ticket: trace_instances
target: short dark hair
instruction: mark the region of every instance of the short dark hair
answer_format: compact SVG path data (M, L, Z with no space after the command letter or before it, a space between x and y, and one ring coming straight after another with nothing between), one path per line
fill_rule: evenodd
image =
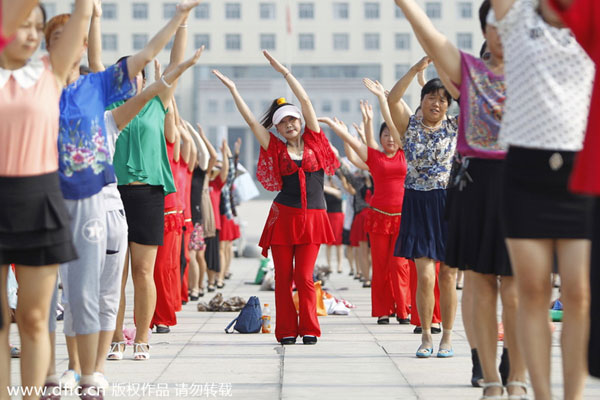
M270 106L263 115L260 122L268 131L273 125L273 117L277 109L287 105L292 105L289 103L281 101L282 98L278 98L272 101Z
M122 61L130 57L129 55L127 56L123 56L117 60L118 61L114 64L118 64ZM146 75L145 68L142 68L141 72L144 80L146 79Z
M452 102L452 96L444 86L442 82L439 78L435 78L428 81L423 87L421 91L421 103L427 94L436 93L443 89L445 93L445 97L447 98L448 105L450 106Z
M487 41L484 41L482 45L479 53L480 57L481 58L483 59L485 52L486 54L487 46Z
M485 33L487 25L487 17L491 8L491 5L490 0L484 0L479 9L479 18L482 31L483 32Z
M39 3L38 6L40 9L42 13L43 19L43 23L44 27L45 27L47 20L47 13L43 4Z
M382 136L384 130L388 127L386 122L383 122L380 127L379 135L379 139L381 140L381 136Z

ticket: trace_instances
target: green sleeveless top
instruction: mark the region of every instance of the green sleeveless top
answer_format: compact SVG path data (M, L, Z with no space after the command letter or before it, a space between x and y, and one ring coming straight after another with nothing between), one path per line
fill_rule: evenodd
M116 143L113 165L117 179L119 185L126 185L135 181L157 186L162 186L165 195L176 192L173 175L169 163L164 132L164 124L167 111L164 107L158 95L152 99L122 131ZM123 100L110 105L111 110L123 104Z

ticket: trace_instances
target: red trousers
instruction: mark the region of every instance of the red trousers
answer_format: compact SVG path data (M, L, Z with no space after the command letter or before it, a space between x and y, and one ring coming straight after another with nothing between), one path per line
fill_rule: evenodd
M180 240L177 230L172 230L164 233L163 245L158 247L154 271L154 278L157 296L155 311L151 323L151 328L156 325L174 326L177 322L175 312L175 300L179 300L179 297L173 297L173 286L177 283L173 281L173 262L174 264L173 254L177 247L177 241ZM178 274L176 279L179 280Z
M181 264L182 238L183 233L181 227L179 227L176 233L176 239L173 250L171 253L172 257L171 279L172 283L171 290L171 294L173 301L174 311L178 312L182 310L181 295L182 288L181 271Z
M278 341L285 337L294 337L310 335L319 337L321 333L316 310L317 305L313 277L314 266L319 252L320 244L306 244L302 245L270 245L275 268L275 297L276 315L275 336ZM294 281L298 291L299 303L299 319L293 300L292 285Z
M411 301L412 306L411 309L411 324L417 326L421 326L421 323L418 312L416 299L418 280L416 265L413 260L409 260L410 270L410 279ZM436 278L434 290L435 302L432 320L432 323L441 323L441 315L439 302L440 294L438 282L438 278L440 263L436 261Z
M186 303L189 299L188 286L190 262L189 245L190 239L193 229L186 223L186 230L183 236L184 238L182 246L184 246L182 253L184 254L185 266L185 270L181 272L181 301Z
M397 234L389 234L369 233L371 247L372 263L373 268L372 275L371 291L372 309L372 316L377 317L384 316L388 316L395 313L398 318L406 319L410 313L410 306L411 302L410 293L410 275L408 261L407 259L393 256Z

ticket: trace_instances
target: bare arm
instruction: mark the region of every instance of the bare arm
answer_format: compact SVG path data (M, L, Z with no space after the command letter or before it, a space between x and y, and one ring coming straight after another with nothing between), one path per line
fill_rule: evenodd
M176 125L180 135L181 147L181 156L185 163L189 164L191 160L193 143L191 137L187 131L181 123L177 124Z
M176 31L186 29L179 27L187 18L191 10L199 4L201 0L182 0L177 6L177 11L175 15L148 43L141 51L132 56L127 59L127 65L130 79L133 79L165 46ZM167 104L168 100L162 104Z
M62 85L66 85L68 75L72 70L73 66L78 60L83 46L85 35L87 32L89 22L93 12L93 5L92 0L76 0L75 4L75 8L69 20L66 24L62 33L58 39L53 45L49 52L51 65L54 73L57 79Z
M389 93L387 100L392 120L396 129L400 132L406 132L412 112L406 103L402 99L408 87L418 72L425 69L430 62L428 58L424 57L407 72L396 84Z
M13 0L0 0L0 7L2 7L2 19L1 23L2 29L0 36L11 37L19 27L29 16L32 10L38 5L39 1L37 0L21 0L17 1Z
M320 128L317 117L309 97L305 90L302 86L286 67L285 67L265 50L263 53L275 70L283 75L292 91L296 97L300 102L303 116L305 120L306 127L312 131L319 132Z
M391 116L390 110L385 93L385 89L381 83L377 81L374 82L367 78L364 78L363 82L366 88L375 95L377 96L379 102L382 115L387 126L393 139L401 148L404 141L404 136L405 130L401 133L399 132L394 123Z
M512 7L515 1L516 0L491 0L492 7L494 10L496 18L499 21L504 18L504 17ZM561 0L561 2L562 2L566 0Z
M140 111L150 100L166 89L165 85L160 79L147 87L139 94L128 100L123 105L111 111L119 130L122 130ZM181 64L163 77L169 85L189 68L196 64L201 54L201 50L198 50L192 58ZM172 143L174 141L170 140L168 141ZM166 130L164 135L167 136Z
M223 164L219 175L222 182L226 182L227 181L227 177L229 170L229 158L232 156L231 151L227 143L227 140L223 140L222 147L221 146L222 160L222 164Z
M364 170L368 170L368 167L360 158L348 143L344 142L344 148L346 155L347 159L355 166L360 169Z
M207 169L208 172L212 171L213 168L217 161L217 153L215 148L214 147L207 138L205 134L201 125L197 123L198 131L198 132L200 136L207 148L209 155L209 160L208 164Z
M438 68L438 65L436 61L434 61L439 77L443 84L446 89L454 99L458 99L460 96L460 92L456 85L450 78L448 74L442 68Z
M101 0L94 0L94 8L89 30L88 41L88 60L89 68L94 72L100 72L106 70L101 60L102 54L101 31L101 23L102 11Z
M373 122L373 106L366 101L360 100L360 106L363 119L364 132L365 134L364 140L367 145L372 148L379 150L379 146L377 142L374 137ZM360 135L360 131L357 128L357 130Z
M326 124L332 129L334 133L344 141L344 144L348 144L354 151L363 162L367 161L368 154L368 150L367 146L355 137L351 135L348 129L344 123L336 118L332 119L328 118L319 118L318 121ZM350 159L350 156L347 151L348 158Z
M201 170L206 171L208 166L209 160L209 153L205 143L204 142L197 131L193 127L190 123L186 121L186 126L188 130L194 139L197 147L197 157L198 165Z
M164 131L165 139L170 143L175 143L177 139L177 135L176 131L174 111L172 106L169 102L169 104L165 118L165 122Z
M425 70L422 70L418 72L417 77L418 82L421 87L424 87L427 82L425 78Z
M404 14L411 25L416 36L426 53L434 59L448 75L452 81L457 84L461 84L461 57L458 48L437 30L422 8L413 0L395 0L397 5L401 8Z
M270 139L270 135L267 129L261 125L243 99L239 93L234 82L218 70L212 70L213 74L230 90L235 103L238 110L248 125L261 146L264 150L268 149Z
M340 199L342 198L342 194L341 190L329 185L324 185L324 192L334 196Z

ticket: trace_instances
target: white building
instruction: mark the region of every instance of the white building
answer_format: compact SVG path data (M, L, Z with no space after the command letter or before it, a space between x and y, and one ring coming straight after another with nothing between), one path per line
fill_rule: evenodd
M380 80L387 89L424 55L407 21L392 0L204 0L191 14L188 23L188 54L205 44L206 50L193 73L188 72L181 80L176 96L183 116L194 122L201 122L213 140L227 132L230 141L243 136L246 145L242 160L246 165L254 166L259 147L236 109L228 91L209 71L216 67L236 81L239 90L258 118L276 97L286 96L289 100L291 95L281 76L273 71L261 53L261 49L267 49L279 60L291 66L294 74L303 84L310 96L318 115L339 117L348 123L360 121L359 99L377 100L362 86L362 77ZM177 2L158 0L103 0L103 59L106 64L114 62L122 55L131 54L143 47L146 42L174 13ZM458 47L472 53L478 53L483 40L477 12L482 0L418 0L439 30L456 43ZM50 16L71 10L72 0L43 1ZM404 98L413 108L418 105L420 88L415 82ZM169 53L166 49L159 57L164 66L168 61ZM434 76L436 71L430 70L427 75ZM337 138L332 138L335 144L340 144Z

